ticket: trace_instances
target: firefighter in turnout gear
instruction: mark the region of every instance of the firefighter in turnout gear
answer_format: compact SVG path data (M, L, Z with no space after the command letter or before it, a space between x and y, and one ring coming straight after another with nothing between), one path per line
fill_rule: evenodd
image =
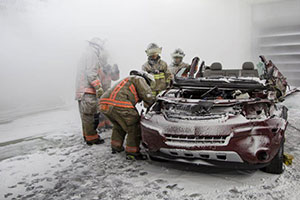
M173 60L172 64L168 67L170 67L170 70L174 77L177 73L179 71L183 68L187 69L188 72L190 69L190 65L186 63L183 62L183 57L184 59L185 54L179 47L178 49L174 49L176 50L171 54L171 56Z
M148 73L153 75L156 82L155 87L152 87L152 93L154 96L158 95L161 91L165 90L170 84L172 77L171 73L168 68L167 63L162 60L161 59L159 55L163 49L154 43L150 43L145 51L148 57L148 61L142 66L142 70L148 72Z
M147 159L147 156L140 153L141 130L140 127L140 117L138 112L134 106L139 102L144 101L144 106L147 107L151 106L154 101L154 98L151 91L151 86L154 87L155 85L155 81L153 76L145 72L140 72L134 70L130 72L130 76L124 79L111 88L103 94L100 100L100 109L103 114L112 122L113 126L111 141L112 153L115 153L124 151L123 143L127 133L126 147L125 148L126 154L128 159L132 159L139 160Z
M99 74L101 81L102 89L103 87L104 92L111 88L111 82L119 80L120 76L120 72L117 64L115 64L112 66L108 64L102 68L99 72ZM98 122L98 130L100 131L104 129L107 129L112 127L111 123L100 111Z
M88 45L86 51L82 56L79 63L76 81L76 99L79 104L79 109L82 123L82 127L83 135L84 139L88 145L104 143L104 140L100 138L96 130L97 126L94 125L94 116L98 111L98 100L104 92L101 83L99 76L101 52L103 49L103 42L98 38L94 38L90 41L88 41Z

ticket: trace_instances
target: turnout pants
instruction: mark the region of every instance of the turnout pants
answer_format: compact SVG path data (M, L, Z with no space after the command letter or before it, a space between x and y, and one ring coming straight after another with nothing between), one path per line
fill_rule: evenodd
M104 114L111 122L113 125L112 131L111 144L112 148L119 149L123 147L124 140L126 135L127 135L126 144L126 149L125 147L126 152L133 153L139 152L140 149L139 149L141 138L140 121L140 117L136 109L132 108L113 107L110 112Z
M84 94L84 95L80 101L78 101L79 103L79 110L81 118L82 124L82 126L83 136L86 141L90 141L98 139L99 137L95 128L94 127L94 116L97 112L97 104L98 106L96 95L90 94Z

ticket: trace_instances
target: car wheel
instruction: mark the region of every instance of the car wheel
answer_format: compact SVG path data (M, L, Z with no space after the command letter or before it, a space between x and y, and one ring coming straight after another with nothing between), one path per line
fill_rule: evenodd
M268 173L277 174L281 174L284 170L283 162L284 156L283 157L284 149L284 143L282 143L281 147L280 147L278 152L274 158L273 159L268 166L264 167L262 170Z

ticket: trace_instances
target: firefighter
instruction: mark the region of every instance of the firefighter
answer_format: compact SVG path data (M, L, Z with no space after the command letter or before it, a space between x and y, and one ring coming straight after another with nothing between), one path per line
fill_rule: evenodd
M108 64L101 69L100 68L99 74L101 81L102 87L105 93L110 87L111 89L111 82L119 80L120 76L120 73L119 68L117 64L115 64L112 66ZM112 128L112 126L109 120L100 112L98 122L98 130L100 131L104 129L108 129Z
M117 64L115 64L112 66L109 64L108 64L101 68L101 70L99 76L101 77L101 81L102 87L104 91L104 92L108 90L111 86L111 82L119 80L120 76L120 72Z
M88 145L100 144L104 143L104 140L100 138L96 130L97 126L95 126L94 121L94 116L98 111L98 100L104 92L99 77L100 64L101 56L101 52L103 49L103 42L98 38L94 38L90 41L88 41L88 45L86 51L82 56L79 63L78 68L76 83L76 99L79 104L79 109L82 123L82 127L83 135L84 139Z
M148 159L146 158L148 157L140 153L141 130L140 127L140 117L138 112L134 106L139 102L144 101L144 105L146 108L150 106L154 102L154 98L151 91L151 86L154 87L155 81L153 76L145 72L139 72L134 70L130 72L130 76L124 79L111 88L103 94L100 100L100 109L103 114L112 122L113 126L112 132L111 143L112 153L116 153L124 151L123 143L127 133L126 146L125 148L127 159L142 160Z
M183 68L186 68L188 72L190 69L190 65L186 63L183 62L183 57L184 59L185 54L179 47L178 49L174 49L176 50L171 54L171 56L173 60L172 64L170 66L170 70L174 77L176 75L178 71L179 71Z
M152 87L152 93L154 96L158 95L161 91L165 90L169 85L170 87L170 81L172 80L172 76L170 71L169 70L166 62L162 60L161 59L159 55L163 49L154 43L150 43L145 51L148 57L148 61L142 66L142 70L147 72L153 75L156 82L155 87Z

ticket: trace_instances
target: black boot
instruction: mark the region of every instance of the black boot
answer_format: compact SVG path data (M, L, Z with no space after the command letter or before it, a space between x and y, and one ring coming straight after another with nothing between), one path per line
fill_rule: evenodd
M121 147L112 147L112 154L120 153L124 151L124 147L123 146Z
M104 139L103 139L100 137L94 140L88 141L86 141L87 146L88 145L99 144L101 144L105 143Z
M132 153L126 152L126 159L129 160L146 160L148 159L147 155L145 155L139 152L135 153Z

